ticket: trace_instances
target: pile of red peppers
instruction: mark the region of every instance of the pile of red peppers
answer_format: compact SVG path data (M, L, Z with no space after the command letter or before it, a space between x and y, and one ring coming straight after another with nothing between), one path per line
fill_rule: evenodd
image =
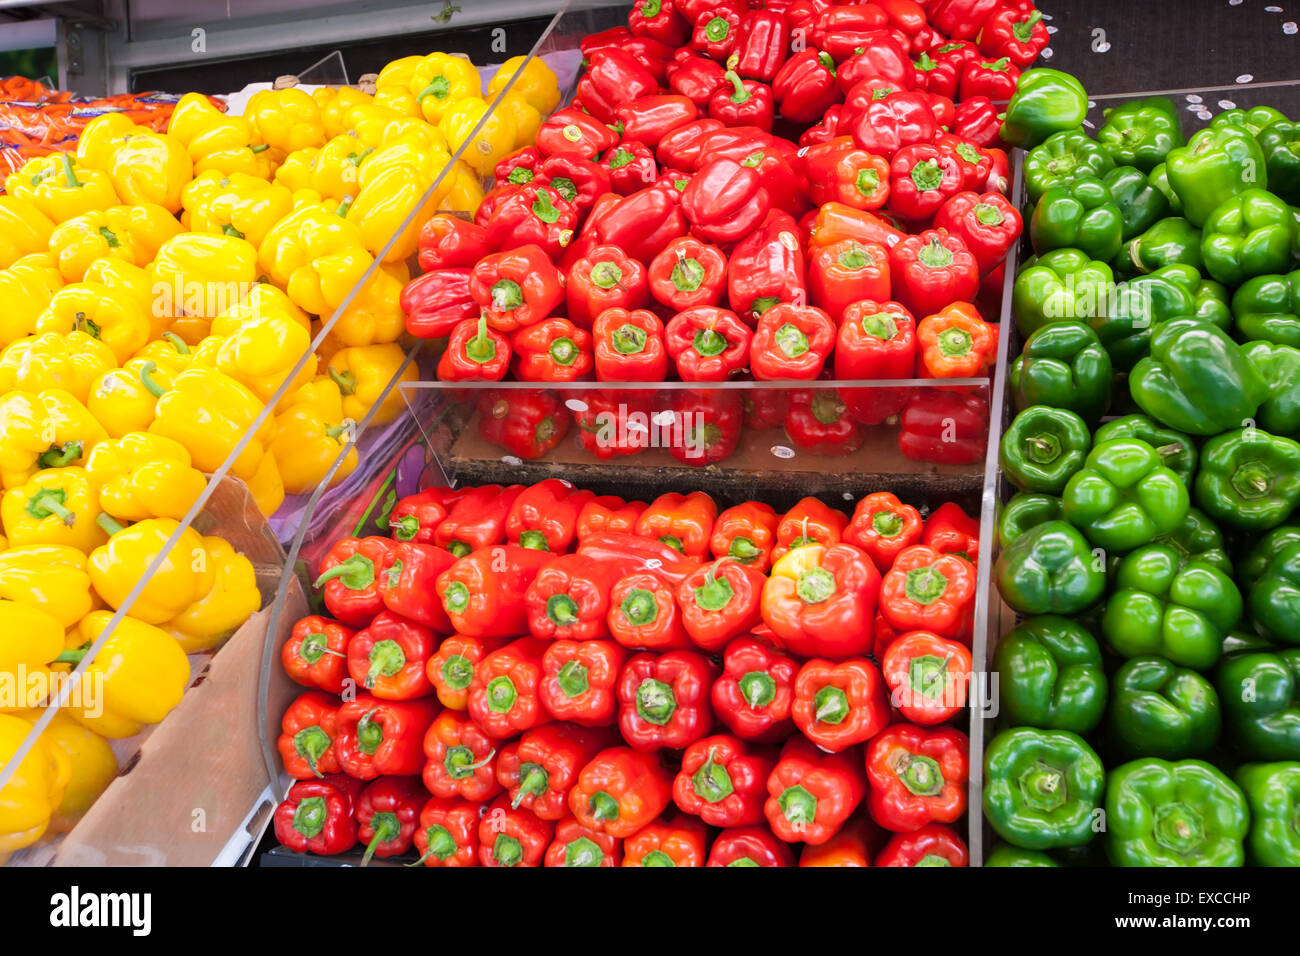
M624 26L586 37L580 44L586 66L572 103L546 118L534 142L502 160L474 222L438 214L419 240L423 274L410 282L401 297L410 334L448 340L436 373L446 381L608 382L931 379L984 378L995 360L1004 259L1021 234L1022 217L1007 199L1008 160L999 137L999 107L1049 38L1032 0L890 0L844 5L825 0L637 0ZM983 446L928 454L927 425L906 420L972 417L957 398L936 412L927 389L828 389L811 413L814 435L785 415L780 422L798 446L822 451L856 449L867 426L904 415L903 454L929 461L977 460ZM740 418L726 394L714 392L706 404L719 419ZM561 412L547 428L547 439L562 440L570 419ZM699 464L722 460L735 446L722 439ZM605 450L603 457L643 450L635 439Z
M722 508L705 492L664 494L649 504L583 490L556 478L529 485L430 488L399 501L389 514L389 535L339 539L320 562L315 582L326 612L298 620L280 655L288 676L307 688L284 713L277 747L294 784L274 815L276 837L290 849L331 856L364 846L363 864L375 856L430 866L768 866L967 865L966 849L957 830L967 807L968 740L957 728L967 697L979 543L977 523L952 502L923 515L887 491L866 495L849 514L809 496L782 514L758 500Z

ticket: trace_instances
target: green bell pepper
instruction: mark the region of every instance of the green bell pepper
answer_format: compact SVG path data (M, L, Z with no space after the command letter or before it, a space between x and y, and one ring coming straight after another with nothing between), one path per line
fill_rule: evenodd
M1239 108L1228 110L1215 116L1208 126L1211 130L1232 129L1245 132L1257 138L1263 131L1277 123L1288 122L1288 118L1277 109L1267 106L1258 106L1250 109Z
M1103 111L1104 122L1097 135L1098 141L1109 153L1117 164L1131 165L1143 171L1149 171L1162 162L1172 149L1183 146L1185 142L1177 108L1167 97L1151 97L1125 103L1120 106Z
M1009 380L1017 408L1022 409L1034 405L1048 405L1073 411L1087 422L1096 423L1109 409L1112 381L1111 359L1094 332L1085 322L1061 320L1039 328L1026 341L1021 354L1012 365Z
M1202 448L1201 465L1194 487L1197 504L1218 523L1247 531L1265 531L1283 523L1300 501L1300 442L1251 427L1226 432L1208 440Z
M1086 320L1102 311L1114 288L1114 276L1108 264L1090 259L1085 253L1075 249L1058 249L1028 260L1018 271L1013 287L1013 307L1018 330L1027 337L1043 326L1053 321L1080 319Z
M1249 810L1243 793L1228 777L1210 764L1197 760L1168 761L1144 757L1111 770L1106 793L1107 852L1114 865L1128 867L1170 866L1189 867L1241 866L1244 858L1243 842L1249 827Z
M1002 598L1011 608L1024 614L1035 615L1047 614L1070 615L1086 610L1102 596L1106 585L1105 557L1094 554L1081 534L1072 526L1062 521L1047 521L1020 534L999 555L993 572Z
M1062 504L1059 497L1042 493L1018 492L1001 508L998 523L998 534L1000 547L1004 549L1013 541L1028 530L1046 522L1062 520Z
M1149 175L1149 182L1164 195L1169 204L1169 215L1179 217L1183 215L1183 207L1181 201L1169 183L1166 163L1162 162L1152 169Z
M1098 427L1094 435L1094 443L1098 444L1120 438L1140 439L1155 448L1165 466L1175 472L1186 485L1190 486L1197 464L1197 447L1187 435L1172 429L1165 428L1146 415L1132 414L1109 421Z
M1139 276L1117 284L1108 306L1089 321L1110 356L1113 368L1127 372L1150 351L1150 342L1155 330L1168 320L1191 314L1194 307L1194 288L1200 276L1187 266L1170 264L1147 275Z
M1300 204L1300 124L1288 120L1276 122L1259 132L1257 138L1264 156L1270 190L1289 203L1295 205Z
M1280 644L1300 645L1300 544L1292 544L1275 555L1262 574L1251 587L1247 596L1247 613L1256 631L1265 638Z
M1188 490L1178 475L1164 465L1156 449L1141 439L1116 438L1093 446L1082 468L1069 479L1062 496L1065 519L1080 529L1092 544L1110 551L1125 552L1148 543L1157 535L1173 531L1185 518L1190 507Z
M1194 311L1190 314L1228 332L1233 322L1229 304L1229 293L1224 285L1211 279L1203 279L1197 284L1194 296Z
M1208 563L1193 561L1184 565L1177 551L1166 545L1152 544L1141 547L1123 558L1115 573L1114 590L1103 612L1101 629L1112 649L1125 658L1159 654L1176 664L1201 670L1212 667L1220 658L1224 637L1241 619L1243 607L1242 596L1230 577Z
M1236 287L1250 277L1283 272L1290 266L1297 233L1296 222L1291 209L1283 200L1267 190L1255 188L1245 190L1222 203L1211 212L1202 229L1202 255L1206 270L1216 281Z
M1248 651L1225 658L1216 674L1216 685L1223 708L1228 739L1241 755L1251 760L1300 760L1300 648L1288 648L1272 652Z
M1080 127L1087 115L1088 97L1081 83L1069 74L1046 68L1029 69L1021 74L1014 93L1007 105L1000 131L1001 139L1010 145L1031 149L1056 132L1072 130Z
M1258 866L1300 867L1300 762L1274 762L1249 764L1238 767L1234 777L1247 799L1251 813L1251 824L1246 844L1250 861ZM1038 865L1027 863L1005 863L1000 865Z
M1106 773L1096 753L1081 737L1068 731L1018 728L1000 732L990 743L985 754L984 810L988 821L1001 838L1018 847L1037 850L1080 845L1091 841L1100 824L1097 812Z
M1144 232L1124 242L1115 263L1117 273L1124 276L1139 275L1153 272L1165 266L1176 264L1191 266L1200 274L1204 267L1201 249L1202 231L1180 216L1171 216L1159 220Z
M1267 394L1267 387L1238 345L1221 329L1195 318L1176 318L1159 324L1151 339L1150 355L1140 360L1133 369L1129 381L1131 396L1143 411L1164 425L1195 435L1215 434L1253 418Z
M1118 253L1123 239L1123 222L1120 210L1102 179L1094 175L1081 173L1062 184L1047 189L1039 198L1029 219L1029 234L1034 251L1038 254L1061 248L1077 248L1096 260L1110 260Z
M1300 525L1286 524L1273 529L1253 543L1245 555L1241 557L1236 566L1237 578L1242 588L1248 591L1263 575L1275 556L1292 545L1300 543Z
M999 868L1014 867L1058 867L1062 865L1044 852L1033 850L1027 850L1006 844L1001 844L992 851L985 859L983 865L987 867Z
M1267 385L1269 394L1258 410L1258 424L1269 432L1291 436L1300 432L1300 349L1264 341L1254 341L1243 345L1243 352Z
M1300 348L1300 269L1288 273L1255 276L1242 284L1232 296L1232 308L1237 330L1241 337L1252 340L1265 340Z
M1272 644L1254 632L1238 628L1231 632L1224 642L1224 660L1230 655L1247 651L1258 651L1270 653L1277 649Z
M1161 219L1170 215L1170 204L1164 193L1150 182L1148 175L1134 166L1118 166L1105 174L1102 179L1120 213L1122 224L1122 240L1127 241L1145 232Z
M1000 447L1000 465L1008 480L1020 490L1060 494L1070 478L1083 464L1091 442L1090 431L1081 417L1072 411L1044 405L1033 405L1020 412L1003 435Z
M1218 697L1211 683L1194 670L1178 667L1162 657L1144 656L1128 660L1113 674L1111 686L1112 696L1107 716L1108 741L1127 757L1143 756L1176 759L1203 754L1216 744L1221 733L1222 718Z
M1254 136L1243 128L1223 126L1203 130L1193 135L1186 146L1171 150L1166 161L1169 182L1183 203L1185 217L1195 226L1202 227L1214 209L1233 196L1252 188L1267 188L1267 174L1262 151Z
M1064 617L1045 615L1026 619L999 640L992 669L998 674L1001 714L1011 726L1023 725L1086 734L1100 723L1106 708L1107 688L1100 649L1094 637L1078 624Z
M1229 577L1233 575L1234 567L1228 555L1223 535L1215 523L1199 509L1193 507L1176 529L1154 537L1153 543L1168 545L1178 552L1182 567L1192 561L1200 561L1210 564Z
M1023 171L1026 188L1031 202L1038 202L1051 188L1067 186L1080 176L1089 175L1099 178L1113 169L1115 164L1106 151L1081 130L1074 129L1053 134L1029 152L1024 161Z

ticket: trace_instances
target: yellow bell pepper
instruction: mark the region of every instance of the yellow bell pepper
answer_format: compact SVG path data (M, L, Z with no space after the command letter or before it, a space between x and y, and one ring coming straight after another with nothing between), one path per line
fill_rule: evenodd
M264 310L255 318L241 324L221 345L216 360L217 369L244 385L263 403L268 402L303 356L307 354L307 360L294 376L290 391L315 376L317 364L315 356L309 354L312 337L310 330L282 312L272 308Z
M20 258L8 268L0 271L0 302L5 303L0 310L0 347L34 333L37 319L46 308L54 294L63 286L63 278L48 254L36 254Z
M52 388L67 390L84 404L96 379L106 372L117 367L118 361L114 352L103 342L84 332L75 330L67 333L47 333L31 336L11 343L0 352L0 393L16 389L37 392Z
M62 797L51 818L48 833L58 833L70 831L116 777L119 769L113 750L105 738L80 725L61 709L55 714L43 733L41 743L54 746L65 754L70 764L70 775ZM43 713L39 708L17 712L16 715L34 724Z
M234 550L230 543L220 537L208 536L202 539L206 554L205 560L214 571L213 583L209 591L174 618L161 625L162 629L174 638L185 652L194 653L214 648L225 642L262 604L253 565L248 558Z
M549 115L559 103L561 96L556 75L541 58L530 58L522 55L510 58L501 65L489 83L487 91L487 99L491 100L509 84L511 93L520 95L542 115Z
M101 442L91 454L84 469L97 491L99 509L121 520L140 521L150 518L182 519L206 487L206 477L193 466L190 454L180 443L160 435L135 431L118 439Z
M182 232L182 226L167 210L155 204L146 203L137 205L121 205L84 214L60 224L51 234L48 251L66 282L82 281L91 263L103 257L115 258L133 265L144 266L151 262L164 242Z
M274 176L274 183L285 187L293 193L310 186L311 178L311 167L320 148L311 147L294 151L287 156L285 160L277 169Z
M109 173L115 153L130 137L142 129L123 113L106 113L87 124L82 130L77 142L76 160L78 166Z
M344 416L342 395L338 383L328 378L318 378L304 385L286 398L286 405L276 418L270 449L275 457L288 493L305 494L315 489L333 466L341 451L347 449L342 462L329 483L332 488L354 471L358 460L354 441L356 423Z
M366 146L361 143L354 132L345 132L331 139L317 152L312 164L310 187L326 198L340 200L348 196L355 196L358 191L359 166L374 151L374 147Z
M248 240L230 235L189 233L171 238L160 247L152 265L159 294L158 305L172 315L210 320L245 299L255 285L258 274L257 250Z
M133 358L151 361L160 369L173 375L189 367L192 359L192 353L189 346L176 333L164 332L158 339L148 343L133 356Z
M86 554L75 548L56 545L33 545L0 551L0 599L32 606L56 619L62 629L70 628L94 607Z
M119 362L124 362L149 341L151 330L149 318L134 299L99 283L79 282L66 286L54 295L46 309L36 321L36 333L63 333L81 331L97 339L108 347Z
M211 169L197 175L182 191L183 216L181 221L193 232L225 235L246 240L256 246L260 245L267 231L278 221L288 215L292 208L292 193L287 187L269 182L255 176L237 172L224 174Z
M533 144L543 121L543 116L535 107L522 96L512 91L502 95L493 110L507 113L513 119L515 126L515 148Z
M317 204L302 205L269 231L260 249L259 262L264 272L278 285L284 288L294 303L307 312L317 315L329 315L342 301L371 263L373 257L366 251L362 230L347 218L351 201L347 199L333 207Z
M144 312L152 317L150 324L152 335L160 335L166 326L166 320L151 316L154 310L156 277L148 267L142 267L114 257L106 257L95 260L87 267L82 281L102 284L135 300Z
M147 725L158 723L179 703L190 680L190 666L184 651L166 632L131 615L122 618L81 678L100 688L102 699L95 701L95 708L65 706L64 710L74 721L103 736L118 739L134 736ZM93 611L78 623L76 634L86 648L98 638L114 615L106 611ZM65 652L64 657L74 657L78 652Z
M414 69L407 83L407 88L414 95L424 119L437 125L455 103L468 98L478 98L482 90L482 84L478 71L468 59L442 53L433 53L426 56Z
M0 501L0 521L11 544L16 547L45 544L68 546L87 553L104 542L106 535L95 523L100 513L97 489L86 469L81 467L65 467L42 470L33 475L25 484L7 489Z
M65 649L64 629L56 617L30 603L0 599L0 675L14 684L16 693L0 699L0 709L13 711L38 706L48 697L50 666ZM27 678L36 678L29 681L22 678L25 671Z
M387 164L371 175L363 168L366 179L348 217L360 226L366 249L373 255L379 256L393 236L397 237L384 259L385 263L405 261L417 251L420 230L450 191L452 183L449 177L436 178L441 170L451 160L443 153L438 171L432 173L418 167ZM406 147L398 146L391 149L401 150Z
M365 346L396 341L405 330L405 318L400 305L400 295L407 279L401 274L406 270L403 262L384 265L371 276L331 329L331 336L344 347Z
M446 175L451 183L450 189L439 205L439 211L466 212L473 216L477 211L485 196L478 174L463 162L458 160L454 164L453 169Z
M38 206L27 200L7 195L0 195L0 268L6 268L22 257L46 251L55 224Z
M247 488L254 503L262 514L269 517L276 512L283 503L285 495L283 480L274 456L268 453L264 455L258 467L252 476L242 480Z
M354 130L359 141L365 146L377 149L402 143L408 143L420 150L437 150L447 152L445 139L436 127L421 119L402 115L392 110L376 106L353 109Z
M339 386L343 399L343 410L346 417L359 422L365 418L406 358L404 350L397 344L390 343L340 349L331 359L328 368L328 376ZM398 387L394 388L375 413L372 424L382 424L395 420L407 407ZM407 365L399 381L414 381L418 379L418 369L412 363Z
M88 557L88 569L95 592L113 609L121 608L131 590L156 558L163 553L167 542L180 524L175 519L159 518L146 519L124 527L103 514L98 523L111 535L106 543L91 551ZM154 574L150 577L129 611L132 616L152 624L160 624L176 616L208 592L215 579L215 572L207 561L202 536L191 528L186 528Z
M187 449L195 466L205 472L214 472L234 449L264 407L248 388L226 375L211 368L191 367L175 377L170 387L158 398L155 417L148 432L174 439ZM264 440L269 437L270 419L248 441L229 472L236 477L248 479L254 475L264 455Z
M439 126L453 155L464 147L459 157L483 176L491 176L497 163L515 148L516 130L514 118L507 111L494 111L489 114L489 104L480 97L470 97L459 101L449 107L439 120Z
M38 393L16 390L0 395L0 480L6 488L22 485L37 471L83 463L97 443L108 438L104 428L74 396L63 390L51 389Z
M104 427L109 437L119 438L127 434L147 429L155 417L158 396L171 386L175 371L159 366L151 358L137 357L128 361L122 368L108 371L93 382L86 404L89 411Z
M71 776L71 766L66 753L44 735L26 755L0 793L0 865L12 852L36 843L46 832L59 807ZM0 767L9 761L21 746L32 726L29 722L11 714L0 714Z
M5 191L14 198L31 202L56 224L97 209L104 209L118 204L118 199L109 176L104 172L88 168L77 168L74 156L68 153L56 153L30 159L19 171L9 176L5 182Z
M377 88L373 101L374 106L383 108L405 117L414 119L418 118L422 119L422 114L415 96L405 86L390 86Z
M352 127L353 123L351 117L355 108L372 105L372 96L352 87L333 88L329 87L321 87L312 93L320 111L321 121L327 137L336 137Z
M245 109L245 117L251 124L258 140L287 153L307 147L321 147L326 138L319 109L309 94L297 87L278 90L262 90L250 97Z
M389 62L382 67L376 78L376 91L394 87L408 88L415 71L426 58L420 55L409 55Z
M268 180L285 154L265 143L253 144L254 132L248 121L241 117L227 115L216 108L206 96L193 92L183 95L170 116L167 133L185 148L192 163L195 176L209 170L225 174L236 173L245 174Z
M211 335L228 337L235 334L243 324L256 320L264 314L275 314L288 317L308 331L311 327L311 320L282 290L267 282L259 282L250 291L248 296L241 302L231 307L212 320Z
M151 203L162 207L174 214L181 210L181 189L193 178L194 166L183 146L174 137L145 130L133 134L113 152L110 176L119 198L125 204Z

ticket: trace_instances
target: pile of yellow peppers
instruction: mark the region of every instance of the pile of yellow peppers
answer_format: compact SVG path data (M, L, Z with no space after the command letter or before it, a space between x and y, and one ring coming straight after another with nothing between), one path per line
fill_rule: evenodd
M405 359L400 294L423 222L438 210L476 211L496 161L531 140L560 97L555 76L539 61L509 60L483 90L478 70L465 58L438 53L393 61L380 72L373 95L348 87L258 92L240 117L228 115L199 93L182 97L162 134L110 113L86 125L74 153L35 158L6 180L0 202L0 544L0 678L70 671L159 553L214 472L249 435L229 473L245 482L263 514L318 486L365 415L382 424L401 414L401 396L380 397ZM107 738L131 737L175 708L190 678L187 653L217 647L260 605L252 564L225 540L186 529L82 678L103 690L96 706L66 705L0 793L0 862L10 852L72 827L117 773ZM0 700L0 765L17 750L45 700ZM319 354L307 355L316 329L340 307L380 255L384 259L335 323ZM251 425L292 373L283 398L253 435ZM353 448L332 481L338 482L356 467ZM385 249L413 210L414 222ZM497 110L488 105L511 83Z

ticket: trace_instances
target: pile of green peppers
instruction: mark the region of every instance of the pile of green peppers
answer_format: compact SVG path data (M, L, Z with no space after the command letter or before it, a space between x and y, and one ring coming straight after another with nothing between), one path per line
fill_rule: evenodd
M1095 139L1080 126L1088 101L1078 80L1053 70L1027 71L1007 110L1003 137L1030 150L1024 164L1031 256L1020 269L1013 285L1013 309L1024 344L1007 381L1017 410L1000 443L1001 472L1016 490L999 513L996 583L1020 623L997 641L991 669L997 676L1000 713L985 755L984 815L1000 840L987 865L1300 866L1300 406L1300 125L1270 107L1228 110L1186 139L1179 109L1161 96L1109 108Z

